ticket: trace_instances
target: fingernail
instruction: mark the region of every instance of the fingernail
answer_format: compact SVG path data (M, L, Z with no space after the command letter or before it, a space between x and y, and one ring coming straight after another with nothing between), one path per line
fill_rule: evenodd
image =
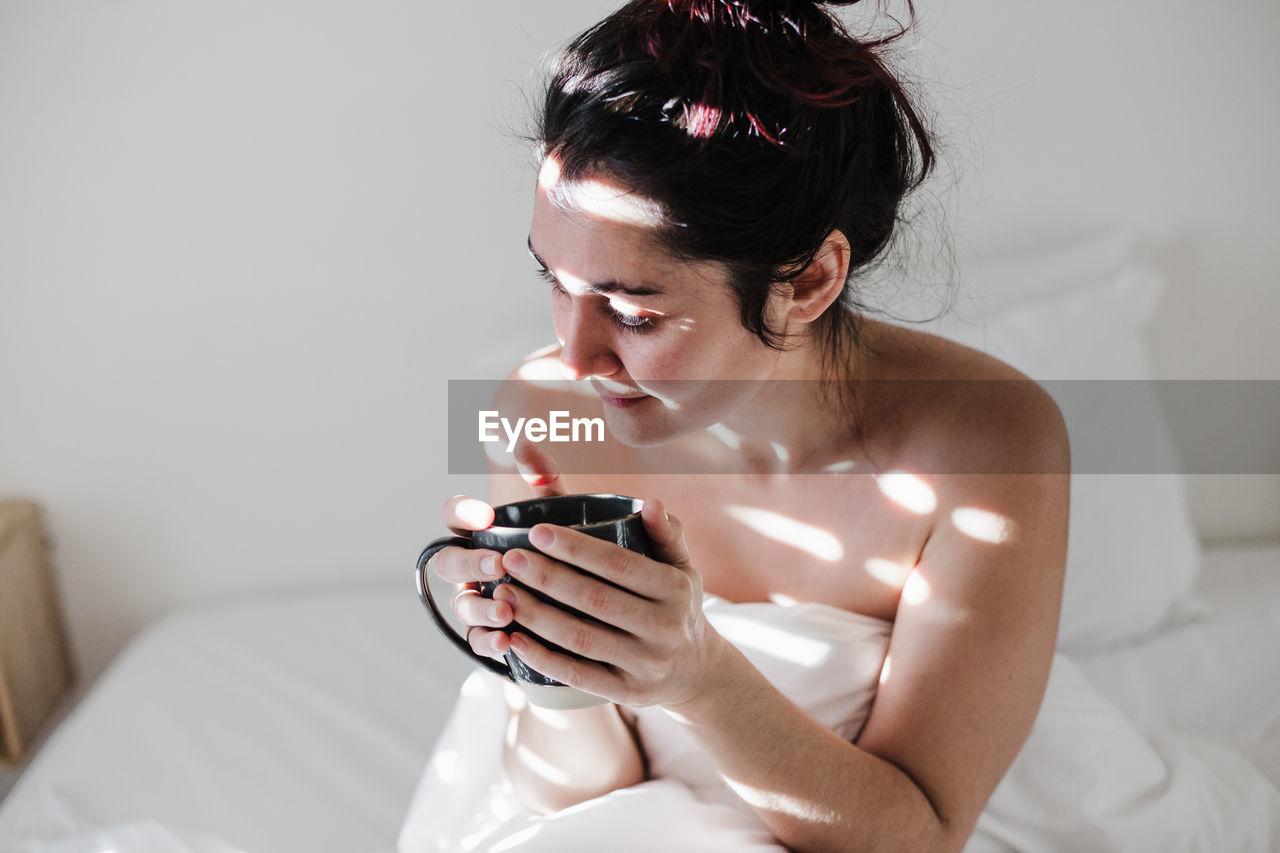
M501 636L502 636L500 632L494 632L489 638L491 647L493 651L497 652L501 651L500 642Z
M489 619L494 622L499 621L501 608L498 604L493 604L487 607L486 613Z
M540 548L546 548L552 546L555 540L555 536L551 528L540 525L533 528L529 535L530 542L534 545Z
M498 565L498 560L496 555L490 555L483 558L480 564L481 572L488 577L497 577L500 573Z
M527 558L521 553L517 551L507 553L504 564L508 571L513 575L521 575L527 567Z

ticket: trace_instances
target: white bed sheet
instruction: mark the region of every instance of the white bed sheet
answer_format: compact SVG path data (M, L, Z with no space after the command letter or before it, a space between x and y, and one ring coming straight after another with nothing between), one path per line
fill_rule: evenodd
M51 738L0 808L0 850L25 850L31 838L62 838L137 821L153 821L185 838L217 839L248 851L390 851L429 753L469 665L438 637L409 587L398 585L335 590L252 600L174 614L140 634ZM1206 553L1197 618L1132 646L1076 660L1089 680L1144 729L1188 732L1232 745L1280 783L1280 545L1210 550Z
M1280 544L1221 547L1206 550L1196 593L1198 611L1188 614L1186 623L1111 652L1073 658L1094 687L1119 707L1144 731L1173 731L1197 735L1232 746L1249 758L1273 783L1280 787Z
M133 821L154 820L184 838L211 836L248 851L369 851L391 849L415 785L469 665L440 640L407 580L405 584L262 598L179 613L157 622L133 641L53 735L0 808L0 851L32 837L69 836Z

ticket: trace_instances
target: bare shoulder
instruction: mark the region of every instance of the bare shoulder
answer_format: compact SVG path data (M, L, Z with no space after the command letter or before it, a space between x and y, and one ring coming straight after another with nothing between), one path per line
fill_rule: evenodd
M903 413L893 419L901 431L893 445L899 452L899 462L923 471L967 473L1066 473L1069 468L1069 447L1065 423L1057 404L1043 387L1005 362L968 347L922 331L876 323L874 335L878 351L875 386L880 399L877 410Z

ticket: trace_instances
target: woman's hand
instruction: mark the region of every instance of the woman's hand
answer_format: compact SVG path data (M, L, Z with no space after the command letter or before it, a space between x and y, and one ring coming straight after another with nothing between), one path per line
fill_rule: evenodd
M479 587L480 581L495 581L507 573L502 554L495 551L451 546L442 549L431 558L430 567L440 578L457 586L452 602L454 610L460 621L467 626L466 635L471 648L479 655L501 658L509 648L509 636L501 629L513 620L510 602L483 598ZM518 469L537 497L565 494L567 490L560 478L558 467L552 458L532 444L522 439L513 450ZM441 520L453 533L462 535L489 527L494 521L493 507L483 501L458 494L446 501L441 508Z
M646 499L641 515L653 547L649 557L565 527L539 523L531 530L530 539L542 553L520 549L508 551L502 564L519 582L602 622L598 625L576 617L508 583L494 592L495 598L509 605L521 626L529 630L511 634L509 644L534 670L564 683L620 704L678 706L695 697L713 672L724 641L709 624L702 610L703 594L701 577L690 561L680 521L668 515L657 499ZM547 648L538 637L591 660L578 660Z

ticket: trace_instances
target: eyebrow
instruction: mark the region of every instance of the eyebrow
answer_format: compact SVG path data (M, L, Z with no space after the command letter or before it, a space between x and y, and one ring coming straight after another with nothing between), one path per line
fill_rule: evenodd
M602 294L622 293L634 296L659 296L664 295L664 291L645 284L630 284L614 281L589 283L588 292ZM534 249L530 235L528 239L528 249L532 257L545 269L550 268Z

